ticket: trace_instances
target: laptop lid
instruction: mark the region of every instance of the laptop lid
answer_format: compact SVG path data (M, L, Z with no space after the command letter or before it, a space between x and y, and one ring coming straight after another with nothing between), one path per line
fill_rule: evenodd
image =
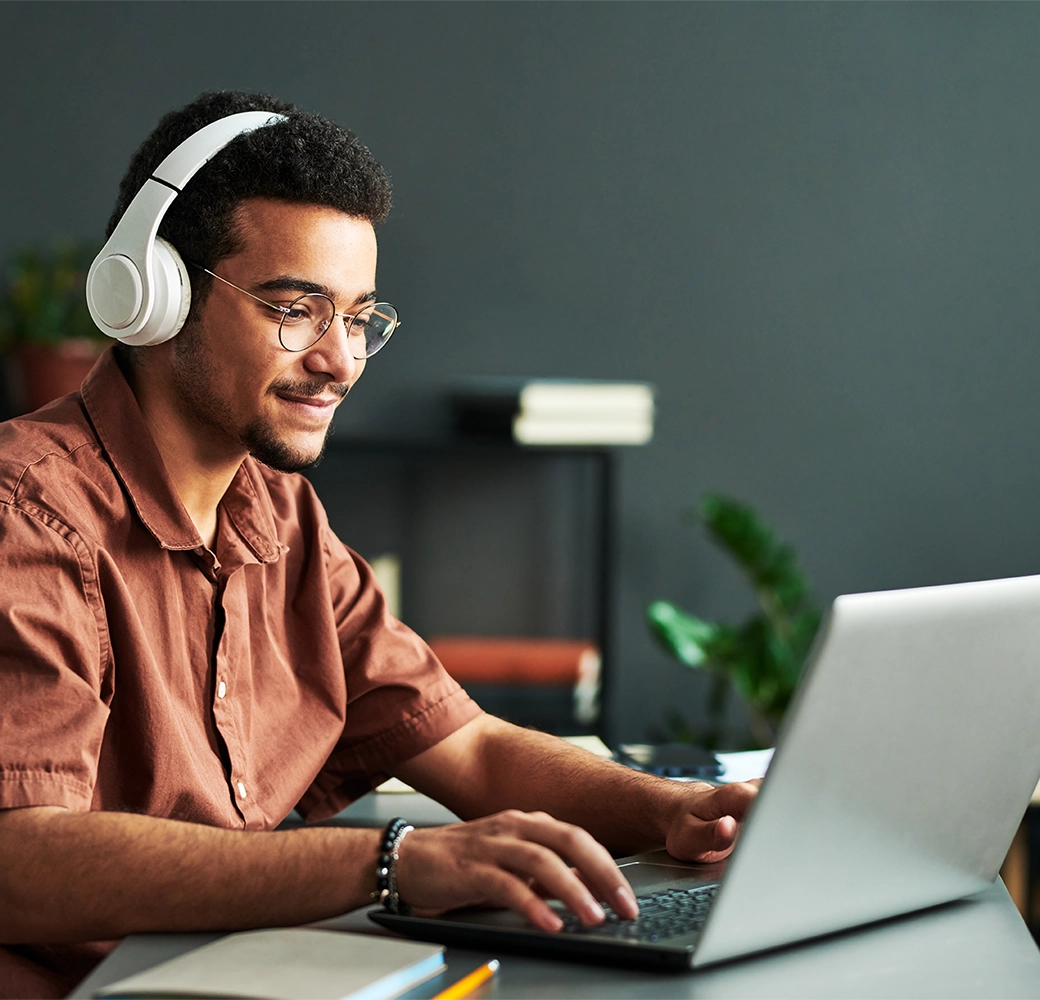
M818 639L803 682L785 721L774 759L696 948L695 966L804 939L951 900L982 889L995 878L1040 774L1040 577L1030 577L838 597Z

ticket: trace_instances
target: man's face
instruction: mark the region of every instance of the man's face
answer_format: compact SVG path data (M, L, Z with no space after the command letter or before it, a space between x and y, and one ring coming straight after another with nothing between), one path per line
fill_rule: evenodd
M312 464L321 456L335 409L362 372L366 362L351 357L343 321L338 317L317 344L297 354L285 350L278 341L279 313L222 282L215 280L195 319L173 340L172 377L185 421L198 432L199 448L219 459L249 452L266 465L293 472ZM302 293L320 291L332 298L339 313L354 313L361 304L375 298L376 240L371 223L328 208L255 198L243 203L236 215L244 249L213 267L216 274L269 302L286 307Z

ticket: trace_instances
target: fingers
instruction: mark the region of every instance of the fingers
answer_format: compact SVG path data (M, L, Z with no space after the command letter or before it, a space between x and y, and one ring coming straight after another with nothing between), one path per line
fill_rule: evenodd
M499 838L496 848L501 852L497 860L502 867L521 879L532 879L542 890L546 898L560 900L586 924L600 923L604 918L604 912L590 889L555 851L542 844L509 837ZM541 900L539 894L529 887L529 891Z
M757 793L760 781L734 783L707 789L701 788L686 802L671 824L666 841L666 849L674 856L683 860L702 862L714 862L723 859L731 853L735 845L740 825Z
M432 916L467 905L508 908L517 912L535 926L551 932L558 931L564 923L530 884L493 864L476 864L468 867L467 874L472 881L472 885L456 882L436 905L431 905L434 901L427 897L424 904L410 904L414 913L419 916ZM420 898L414 880L408 879L408 887L402 887L402 897L408 900Z
M633 919L638 913L633 893L610 855L585 831L547 816L510 811L465 824L413 832L405 843L398 864L398 882L402 899L421 911L436 912L467 905L506 906L520 913L536 926L549 931L559 930L563 923L542 897L558 899L585 924L597 924L605 918L599 899L613 907L620 916Z
M603 899L624 919L635 919L639 914L639 908L633 891L627 879L623 878L621 885L614 888L612 897L609 893ZM542 887L535 885L533 889L545 897L545 893ZM582 878L581 873L576 869L571 868L578 878Z
M711 788L704 796L702 804L693 811L704 819L716 819L726 815L733 816L737 821L741 821L757 794L762 779L745 782L736 782Z
M542 813L520 814L519 818L521 833L528 839L548 847L574 869L567 868L568 878L562 878L553 886L539 876L538 881L552 896L556 890L570 893L575 880L586 888L586 899L582 902L584 913L571 906L568 895L554 895L565 903L586 923L599 923L605 916L595 900L600 900L614 909L623 918L632 919L638 916L638 907L628 882L606 849L582 828L559 822ZM590 898L594 906L586 905Z
M519 913L532 924L541 929L552 932L559 931L563 925L563 921L534 890L529 884L509 872L489 864L480 874L486 894L485 905L503 906Z
M705 821L693 816L686 816L672 826L666 841L666 848L671 855L681 860L708 863L721 860L729 855L735 845L738 825L734 817L726 816L716 820Z

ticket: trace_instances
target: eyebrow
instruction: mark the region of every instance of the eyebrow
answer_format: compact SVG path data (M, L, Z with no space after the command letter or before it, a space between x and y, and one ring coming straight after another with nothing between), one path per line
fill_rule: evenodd
M259 290L271 292L276 291L294 292L301 294L321 293L335 302L335 296L328 286L291 275L281 275L254 286ZM377 294L374 290L359 296L351 303L347 307L367 302L377 301ZM337 309L341 304L337 303Z

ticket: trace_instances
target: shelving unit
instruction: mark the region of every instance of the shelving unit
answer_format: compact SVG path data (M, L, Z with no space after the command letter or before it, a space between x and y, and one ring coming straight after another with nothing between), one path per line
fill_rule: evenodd
M393 441L333 439L321 464L307 473L326 507L334 531L368 561L391 553L400 560L402 619L423 636L474 635L592 639L602 654L600 721L603 717L611 657L615 451L599 447L520 447L504 440ZM496 691L471 686L470 691L485 707L522 724L537 724L549 729L599 732L600 722L580 728L560 715L560 692L556 690L557 708L550 710L550 693L533 688Z

